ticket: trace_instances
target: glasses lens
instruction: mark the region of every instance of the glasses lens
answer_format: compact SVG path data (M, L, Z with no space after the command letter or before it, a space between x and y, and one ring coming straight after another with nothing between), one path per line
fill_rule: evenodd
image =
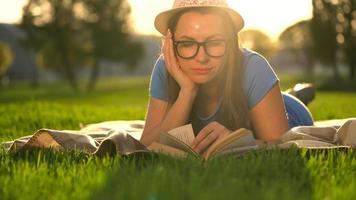
M177 43L177 51L179 55L180 56L185 58L189 58L194 56L198 48L198 44L196 42L190 41L182 41Z
M225 54L226 46L226 44L224 40L212 40L207 42L206 43L206 47L207 53L211 56L217 57L222 56Z

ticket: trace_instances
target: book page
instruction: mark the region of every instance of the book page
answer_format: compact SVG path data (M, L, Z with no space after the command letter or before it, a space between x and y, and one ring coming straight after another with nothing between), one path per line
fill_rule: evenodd
M222 150L224 150L241 147L250 146L254 146L256 145L256 141L253 136L253 134L251 131L244 128L241 128L236 131L235 131L224 137L214 142L206 151L203 155L205 159L208 159L216 153Z
M195 138L192 126L193 125L190 124L182 126L176 128L169 131L168 132L168 133L184 143L188 145L192 144L191 143L194 139Z
M187 152L185 152L181 150L177 149L167 145L158 143L157 142L153 142L152 144L147 147L150 150L157 153L162 153L167 155L171 155L171 156L179 158L183 158L187 157Z
M160 136L160 143L177 149L187 152L191 153L193 155L198 158L201 156L196 152L187 144L183 142L174 136L170 135L172 134L162 133Z

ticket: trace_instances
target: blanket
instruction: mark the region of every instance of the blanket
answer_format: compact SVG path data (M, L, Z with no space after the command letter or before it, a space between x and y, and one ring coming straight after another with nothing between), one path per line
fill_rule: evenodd
M82 126L80 130L55 130L44 128L40 129L31 135L19 138L13 141L6 142L1 144L2 149L9 153L14 153L33 149L44 148L50 148L56 150L62 150L66 149L75 150L94 155L104 155L108 153L117 153L121 155L129 155L135 153L148 153L151 151L139 141L141 137L145 122L141 120L131 120L129 121L109 121ZM332 120L315 122L315 126L301 126L295 127L286 132L278 142L273 144L275 147L285 149L294 146L298 148L318 149L341 148L356 148L356 118L350 118L348 119ZM247 141L250 145L252 141Z

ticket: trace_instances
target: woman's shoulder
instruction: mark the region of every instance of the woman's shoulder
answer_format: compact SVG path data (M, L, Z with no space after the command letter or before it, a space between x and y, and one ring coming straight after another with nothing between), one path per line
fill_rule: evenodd
M164 58L163 54L159 54L155 62L155 65L159 65L164 67L165 63L164 62Z
M258 74L264 74L275 75L274 71L270 64L264 56L255 51L245 48L242 49L242 50L244 57L243 66L245 74L245 76L250 76Z
M166 92L167 80L167 74L165 68L165 64L164 60L163 55L159 55L159 56L156 61L151 75L150 86L150 95L158 99L165 100L163 101L168 101L168 96Z
M153 72L160 73L164 75L165 75L166 71L165 73L165 63L163 54L159 54L156 60L153 68Z
M254 51L244 48L242 50L244 57L244 65L243 63L244 71L244 89L246 93L248 98L249 108L251 108L258 103L273 86L278 80L278 78L276 74L264 56Z
M257 62L263 62L268 63L267 59L264 56L257 52L247 48L242 48L242 50L244 58L244 66L253 64Z

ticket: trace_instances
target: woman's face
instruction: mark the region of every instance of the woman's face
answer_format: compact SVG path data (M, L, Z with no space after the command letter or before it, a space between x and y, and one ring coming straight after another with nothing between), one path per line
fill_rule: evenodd
M180 18L177 24L174 36L174 41L190 41L203 42L215 40L223 40L227 41L226 31L224 25L224 21L222 17L216 14L210 13L200 13L191 11L183 14ZM212 57L207 54L202 46L200 46L199 50L196 55L196 56L190 59L181 58L181 57L177 55L177 60L180 65L183 72L197 84L203 84L214 80L221 71L225 63L227 52L227 48L224 55L220 57Z

